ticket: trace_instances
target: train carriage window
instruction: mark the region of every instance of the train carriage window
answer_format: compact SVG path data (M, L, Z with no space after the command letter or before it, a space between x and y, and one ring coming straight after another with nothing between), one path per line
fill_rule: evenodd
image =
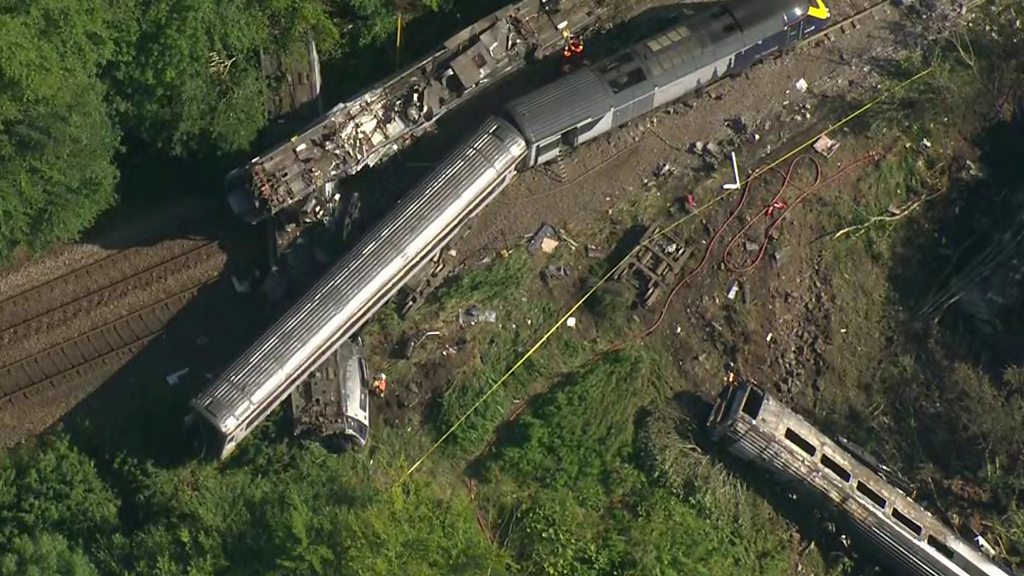
M839 478L845 482L849 482L852 478L851 473L840 464L831 458L826 454L822 453L821 462L823 466Z
M750 387L741 409L743 413L751 418L756 420L760 412L763 403L764 397L762 392L756 388Z
M561 143L559 138L556 138L544 143L539 146L537 150L537 154L538 158L542 157L557 149Z
M812 443L805 439L796 432L790 428L787 428L784 435L786 439L806 453L811 456L814 456L816 452L816 448Z
M918 536L922 535L922 527L916 522L905 515L896 508L894 507L891 512L892 517L911 532Z
M950 559L954 558L954 551L935 537L930 534L927 538L927 544L944 556Z
M642 68L638 67L620 75L609 81L609 85L612 89L613 93L619 93L646 80L646 74Z
M866 497L875 504L881 508L885 508L886 504L886 500L879 494L869 486L862 481L857 481L857 491Z

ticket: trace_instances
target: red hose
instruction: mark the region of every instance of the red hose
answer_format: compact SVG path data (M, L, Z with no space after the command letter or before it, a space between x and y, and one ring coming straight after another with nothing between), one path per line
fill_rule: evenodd
M783 181L777 192L762 210L745 224L730 240L723 253L723 261L729 269L744 275L758 266L763 259L772 232L792 209L808 197L847 174L851 170L867 162L878 159L881 155L877 152L873 152L844 167L836 173L823 181L821 179L821 169L816 159L805 154L794 158L785 171L776 167L770 170L783 176ZM722 225L715 231L707 245L704 255L696 267L677 282L669 293L658 317L637 339L643 339L653 333L662 323L673 299L682 286L702 270L710 258L711 252L726 228L732 223L744 206L749 196L752 185L763 177L766 172L747 181L738 202ZM748 264L737 263L728 256L735 245L753 225L763 218L771 219L765 227L757 256ZM814 180L810 187L803 189L798 188L798 195L788 202L782 198L791 186L796 165L803 160L810 162L814 170Z

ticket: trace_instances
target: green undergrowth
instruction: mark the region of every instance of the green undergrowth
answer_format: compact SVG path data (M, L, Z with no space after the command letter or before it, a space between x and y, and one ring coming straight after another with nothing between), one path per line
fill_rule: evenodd
M788 574L788 531L769 509L723 471L707 466L707 456L678 449L692 442L648 409L664 404L674 383L670 367L662 353L652 349L632 348L609 354L565 380L539 398L501 438L494 453L484 456L480 468L482 494L496 537L513 557L515 573L558 575L621 574Z
M223 469L199 463L168 471L135 460L120 459L110 470L98 471L91 461L58 433L34 447L13 451L0 464L0 574L33 574L20 570L26 566L44 570L35 574L191 574L362 574L500 574L505 563L501 553L489 544L475 526L473 508L465 490L453 490L427 476L414 477L397 489L392 488L405 468L385 458L329 455L317 445L275 445L245 466Z

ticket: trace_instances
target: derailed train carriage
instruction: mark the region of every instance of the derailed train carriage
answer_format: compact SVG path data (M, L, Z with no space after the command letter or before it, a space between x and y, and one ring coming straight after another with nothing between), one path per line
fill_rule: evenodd
M768 55L785 48L822 28L830 15L819 0L765 0L731 0L686 18L678 25L592 66L586 66L543 88L510 103L500 117L492 117L407 196L232 365L210 387L191 402L195 412L219 440L214 452L224 458L305 378L397 292L414 275L519 172L554 159L566 151L723 76L736 73Z
M743 382L726 387L715 403L708 424L711 437L736 456L766 468L786 482L809 491L838 509L864 544L887 564L908 574L923 576L1011 576L1012 571L985 554L980 547L966 541L887 481L881 475L754 384Z

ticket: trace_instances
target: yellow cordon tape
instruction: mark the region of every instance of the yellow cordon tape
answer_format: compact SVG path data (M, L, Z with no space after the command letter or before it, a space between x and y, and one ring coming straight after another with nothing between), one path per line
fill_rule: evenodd
M475 403L406 471L396 485L401 485L429 458L436 449L446 441L483 402L504 383L535 353L546 343L559 327L583 305L592 294L613 276L640 248L643 244L638 244L610 270L553 324L538 341ZM931 66L861 107L834 125L816 135L773 162L757 170L740 183L739 191L750 181L804 150L822 137L841 127L868 110L887 97L899 91L933 71ZM657 238L713 206L737 190L728 190L679 219L650 240Z

